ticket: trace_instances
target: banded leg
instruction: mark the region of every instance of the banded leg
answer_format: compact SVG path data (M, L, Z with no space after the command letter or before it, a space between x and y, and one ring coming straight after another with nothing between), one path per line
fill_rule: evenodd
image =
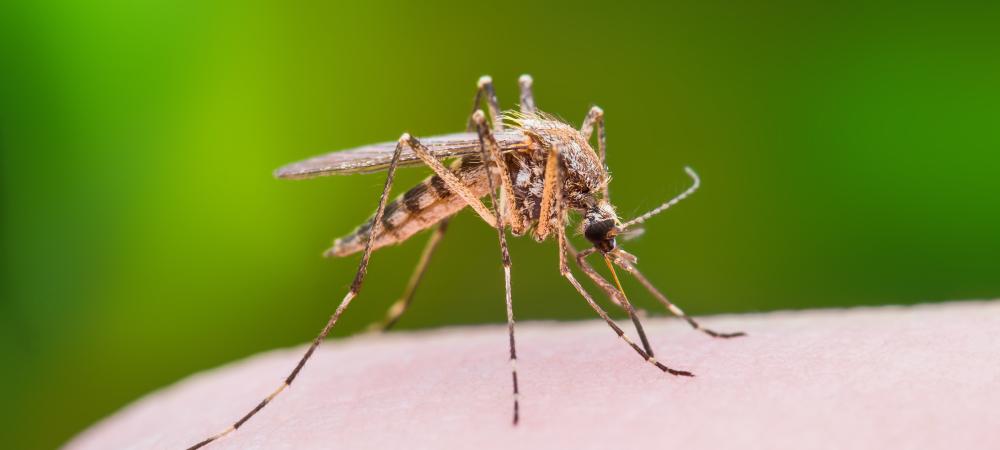
M371 331L383 332L387 332L397 323L400 318L408 309L412 302L416 289L422 280L428 266L431 258L447 230L448 224L451 218L449 217L441 221L435 229L426 244L421 254L417 264L404 292L400 298L389 308L383 321L373 324L369 327Z
M455 174L444 166L440 160L436 159L421 142L407 133L401 138L425 164L431 168L437 176L441 178L450 190L461 197L488 224L492 227L496 226L498 220L494 215L479 199L472 191L459 180Z
M625 310L624 306L619 299L619 295L612 285L606 281L603 277L599 277L600 281L591 277L598 286L605 291L608 296L610 301L616 306ZM567 242L567 251L570 257L577 260L578 264L585 273L592 271L597 272L585 261L579 259L580 254L571 243Z
M606 136L604 114L603 109L597 106L592 106L585 118L581 126L580 131L584 138L589 141L596 125L598 138L598 155L602 164L606 164ZM604 183L603 194L605 199L610 201L607 183Z
M677 376L694 376L691 372L673 369L659 362L651 355L635 344L613 320L593 299L591 295L582 287L572 274L565 262L565 254L567 251L567 242L565 236L565 230L560 228L558 235L558 243L560 254L560 272L579 293L597 314L607 323L610 328L637 353L646 361L653 365L662 371Z
M525 232L525 220L517 206L515 200L513 185L513 180L501 154L500 147L492 133L486 125L483 110L477 110L473 113L472 120L476 125L481 145L488 149L488 158L483 159L489 168L489 161L494 161L501 181L502 196L504 200L497 204L504 206L506 211L507 224L511 227L512 234L520 236ZM492 186L492 179L489 184Z
M534 100L532 91L533 79L530 75L524 74L519 77L520 99L520 112L527 114L534 114L537 110Z
M492 78L487 75L482 75L477 82L477 90L470 115L480 108L480 104L484 96L487 104L493 129L499 131L503 131L503 125L499 117L499 107L498 102L493 85ZM470 118L467 124L467 131L474 131L476 128L476 123Z
M703 327L691 317L687 315L656 288L634 265L635 257L620 249L616 249L612 254L612 260L618 265L634 276L638 281L674 315L684 320L693 328L715 338L730 338L746 336L745 332L722 333Z
M280 386L240 419L223 431L207 438L191 446L188 450L195 450L208 444L235 431L261 410L283 391L290 386L320 344L327 336L351 302L359 293L366 274L368 265L374 245L374 241L380 230L381 221L403 146L410 135L404 133L397 145L387 173L386 180L374 218L372 229L357 271L349 290L323 328L315 338L297 364Z
M504 228L503 217L500 213L496 192L492 177L488 175L489 194L494 212L497 218L495 226L498 234L505 280L505 297L507 321L509 338L509 359L511 366L513 397L513 417L512 422L515 426L519 421L519 391L516 360L517 361L514 329L515 323L512 304L511 281L511 261ZM477 110L472 119L477 125L482 158L488 169L490 161L495 161L498 167L504 166L499 158L499 150L492 135L486 126L482 112ZM505 168L500 170L504 179L508 179Z
M651 356L655 355L649 343L643 327L640 321L636 310L624 293L617 290L594 269L586 260L588 256L596 252L596 249L591 247L581 252L576 253L571 244L567 243L567 247L570 251L571 255L575 253L575 260L580 268L590 278L619 306L626 311L633 323L644 349Z

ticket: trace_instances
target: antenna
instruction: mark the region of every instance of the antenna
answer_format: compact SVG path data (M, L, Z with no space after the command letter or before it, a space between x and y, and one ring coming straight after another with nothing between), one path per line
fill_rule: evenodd
M625 223L618 228L620 233L634 226L641 224L650 218L675 205L694 193L700 186L700 179L696 172L689 167L683 168L687 174L693 181L692 185L682 193L663 204L644 214Z

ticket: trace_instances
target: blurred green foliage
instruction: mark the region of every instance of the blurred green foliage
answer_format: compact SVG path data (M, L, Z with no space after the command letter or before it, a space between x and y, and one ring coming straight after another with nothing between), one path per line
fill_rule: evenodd
M270 177L277 166L318 153L397 137L404 130L419 136L461 130L479 74L493 74L503 107L515 107L517 75L532 73L539 106L578 125L591 103L607 110L613 198L622 216L631 217L678 193L688 184L681 167L691 165L701 173L705 187L695 197L650 222L645 236L626 245L665 292L694 314L914 302L996 296L1000 291L1000 177L1000 37L998 7L969 3L822 6L801 4L689 5L618 2L541 4L456 1L439 7L370 2L313 5L284 2L10 2L0 8L3 65L0 74L0 169L2 173L2 298L0 314L6 395L2 424L6 448L49 448L146 392L195 372L260 351L305 342L320 328L349 283L358 259L322 260L321 251L372 213L384 177L370 175L287 182ZM503 321L502 278L494 233L467 212L456 220L401 329ZM593 315L558 274L554 243L512 242L514 292L518 319L583 319ZM425 238L375 253L365 290L334 335L355 333L381 314L400 292ZM629 280L625 287L644 308L661 310ZM401 171L399 189L427 175L423 168Z

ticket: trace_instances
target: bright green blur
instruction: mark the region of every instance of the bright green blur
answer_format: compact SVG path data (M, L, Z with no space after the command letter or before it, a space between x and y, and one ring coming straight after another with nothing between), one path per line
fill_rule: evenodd
M270 177L274 167L315 154L396 137L405 130L419 136L462 130L479 75L492 74L503 108L516 106L518 74L534 75L538 106L577 125L592 103L606 109L613 200L626 220L686 189L685 164L703 177L703 191L648 223L645 236L622 245L640 257L640 267L687 311L697 314L936 301L1000 296L1000 16L996 7L900 5L892 8L761 5L751 7L585 4L575 1L560 5L459 1L440 8L354 2L318 8L270 1L207 6L202 2L63 2L0 6L0 181L2 384L6 389L1 419L5 448L49 448L138 397L194 372L265 350L312 339L350 283L358 259L323 260L321 251L372 213L384 179L380 174L281 182ZM502 274L495 233L467 211L455 220L410 312L399 329L504 321ZM558 273L554 242L512 241L515 310L519 320L595 317ZM333 335L350 335L378 317L402 290L427 234L375 254L362 294ZM624 289L645 309L665 312L627 276ZM428 174L425 168L400 171L397 192Z

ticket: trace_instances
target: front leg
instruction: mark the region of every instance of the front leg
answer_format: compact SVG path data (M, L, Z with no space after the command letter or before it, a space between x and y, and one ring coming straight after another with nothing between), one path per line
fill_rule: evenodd
M565 235L565 230L561 228L558 232L558 244L560 255L560 272L578 292L585 300L588 304L627 345L628 345L647 362L664 372L677 376L695 376L690 372L671 368L659 362L651 355L640 347L626 335L624 331L614 321L593 299L591 295L583 288L573 275L565 261L565 257L568 244Z
M572 246L567 242L567 247L571 254L575 253L575 260L578 266L615 304L623 309L628 314L634 325L644 349L651 356L655 355L653 351L639 319L637 311L631 303L620 286L618 290L600 275L586 260L588 256L596 252L596 248L589 248L577 254ZM609 259L605 258L613 275L615 270L610 266L611 263ZM614 275L616 282L618 281L617 275Z
M617 265L621 267L631 274L659 301L674 315L684 320L693 328L715 338L730 338L746 336L745 332L731 332L727 333L719 332L706 328L689 316L672 302L663 294L635 267L634 262L637 259L632 255L619 248L612 252L612 260Z

